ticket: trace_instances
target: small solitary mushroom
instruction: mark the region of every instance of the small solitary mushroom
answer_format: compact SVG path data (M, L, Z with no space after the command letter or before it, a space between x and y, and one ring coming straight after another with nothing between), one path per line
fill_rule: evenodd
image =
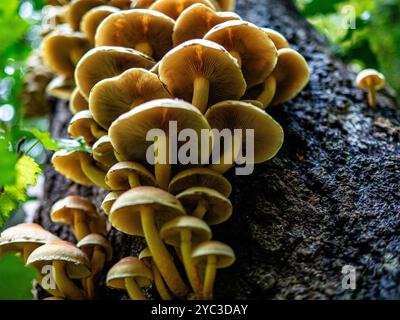
M216 9L211 1L207 0L158 0L152 4L149 9L164 13L172 19L176 20L185 9L196 3L200 3L214 10Z
M133 257L126 257L117 263L108 271L106 283L109 288L117 289L126 290L132 300L147 300L141 289L150 285L153 279L152 273L150 269L141 261L137 258Z
M73 116L69 124L68 132L73 138L83 137L84 141L89 145L93 145L98 139L106 135L107 135L107 131L104 130L94 119L90 110L83 110Z
M246 91L246 83L240 68L235 59L221 46L213 42L206 40L191 40L185 42L168 52L162 60L159 67L159 75L160 79L166 86L168 91L176 97L191 102L195 106L204 114L208 106L227 99L240 99Z
M111 167L117 163L118 163L117 155L112 145L109 137L107 136L103 136L94 143L92 147L93 153L93 158L104 171L108 171Z
M73 80L73 78L67 78L63 76L57 76L47 85L46 89L46 93L50 96L63 100L69 100L71 97L75 88L75 84Z
M376 70L372 69L365 69L358 74L356 81L357 86L361 89L368 89L368 104L372 109L376 109L376 91L380 90L384 87L385 83L385 79L384 75Z
M90 109L89 108L88 102L86 99L80 92L78 88L75 88L70 98L69 104L69 108L72 114L74 114L74 115L81 111Z
M205 264L204 283L203 288L203 295L204 299L213 299L213 288L215 280L216 274L216 270L219 269L226 268L233 264L235 260L235 255L233 250L227 245L217 241L209 241L203 243L199 245L193 250L192 254L192 258L196 265Z
M53 270L53 276L57 287L67 299L76 300L82 300L86 299L86 293L76 285L73 280L87 278L90 274L90 264L86 254L75 246L68 242L59 240L55 241L51 241L33 251L28 259L27 264L35 267L40 271L44 265L52 264Z

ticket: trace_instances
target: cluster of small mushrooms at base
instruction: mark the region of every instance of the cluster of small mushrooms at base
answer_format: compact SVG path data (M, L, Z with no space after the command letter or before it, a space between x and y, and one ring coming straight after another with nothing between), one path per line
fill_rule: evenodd
M98 209L89 200L74 194L55 202L50 213L51 221L69 225L78 243L72 244L62 240L35 224L22 224L6 230L0 236L0 253L14 251L21 255L26 263L40 270L50 264L57 287L48 290L51 299L96 299L96 290L100 276L107 273L106 283L108 287L126 291L132 300L148 299L145 289L152 284L161 299L212 299L217 270L231 266L235 260L233 248L212 238L212 226L222 224L231 217L233 210L229 197L233 189L224 174L233 167L237 156L234 148L223 151L220 162L206 166L173 165L156 160L154 166L147 163L146 152L151 143L145 140L147 132L155 128L167 131L169 121L175 121L179 130L190 128L196 131L216 129L254 129L254 163L262 163L274 157L283 145L284 130L265 110L288 101L298 95L309 82L309 68L304 58L290 47L283 35L271 29L257 27L234 13L235 0L191 0L92 0L54 1L45 10L41 56L56 77L48 86L48 94L68 100L72 114L68 132L74 138L82 137L91 151L61 150L52 155L52 163L56 171L79 185L99 187L110 191ZM107 237L108 224L124 234L144 238L147 246L137 257L126 257L109 268L109 264L113 259L113 248ZM157 141L158 150L169 150L169 141Z

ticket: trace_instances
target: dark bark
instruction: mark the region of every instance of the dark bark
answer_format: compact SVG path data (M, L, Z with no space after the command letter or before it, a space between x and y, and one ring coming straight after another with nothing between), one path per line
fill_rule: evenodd
M400 112L392 95L386 91L379 93L378 109L375 113L366 106L366 95L354 87L355 76L344 63L333 57L324 38L314 30L296 11L289 1L238 0L238 11L244 18L261 26L269 26L283 33L294 47L306 57L311 69L311 82L304 92L292 102L269 111L283 125L286 134L284 148L275 159L257 167L253 175L242 177L230 175L234 190L231 198L235 213L230 221L214 229L214 238L230 244L238 255L235 266L217 273L216 298L259 299L344 299L350 298L379 299L400 298L400 194L399 187L400 165ZM48 212L53 202L68 194L82 194L100 204L105 193L95 188L85 188L72 184L48 167L46 171L46 189L41 208L37 215L37 221L66 239L73 240L67 228L50 222ZM109 238L115 246L115 261L127 255L136 255L143 246L142 240L126 236L111 229ZM53 115L52 133L64 136L69 116L65 105L59 104ZM357 290L347 291L341 289L342 267L347 264L357 267ZM109 291L102 287L102 298L121 297L125 295Z

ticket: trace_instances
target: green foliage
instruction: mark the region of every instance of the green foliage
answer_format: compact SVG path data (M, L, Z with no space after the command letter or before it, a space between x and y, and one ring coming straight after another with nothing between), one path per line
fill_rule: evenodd
M4 186L5 185L14 183L16 177L15 170L15 166L17 162L17 157L16 153L9 150L9 144L6 140L2 139L4 140L0 140L0 173L1 171L0 180L0 186Z
M21 258L12 254L8 254L0 257L0 300L33 300L32 289L32 283L36 276L36 272L33 268L25 266Z

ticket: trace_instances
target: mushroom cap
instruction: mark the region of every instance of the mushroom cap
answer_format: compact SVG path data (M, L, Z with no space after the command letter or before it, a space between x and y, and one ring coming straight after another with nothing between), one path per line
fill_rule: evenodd
M142 186L156 186L156 181L152 173L147 170L144 166L139 163L135 162L120 162L111 167L106 176L105 181L111 190L130 190L129 175L134 174L138 177Z
M91 145L98 140L93 134L91 128L93 126L99 127L99 126L94 119L90 110L83 110L74 115L70 121L68 129L68 133L75 138L79 137L83 137L85 141L88 145Z
M62 76L57 76L47 85L46 89L46 93L51 96L60 99L65 100L69 100L71 97L75 88L75 84L72 78L66 78Z
M200 3L214 10L216 9L212 2L207 0L158 0L152 4L149 9L164 13L172 19L176 20L185 9L196 3Z
M39 271L45 265L55 261L63 261L66 265L66 271L70 279L81 279L90 276L90 263L85 253L71 243L60 240L54 240L56 241L51 241L36 249L32 252L27 261L27 265L34 265Z
M152 259L153 256L149 248L147 246L146 248L142 250L139 254L139 259L142 260Z
M107 46L103 47L98 47L91 50L86 53L79 62L76 68L75 74L75 78L77 85L83 96L88 99L92 88L99 82L105 79L114 77L119 75L125 71L132 68L141 68L150 69L155 63L152 58L138 51L129 48L119 47L112 47Z
M265 31L255 25L245 21L227 21L212 28L203 38L215 42L223 46L229 52L235 51L240 55L242 72L248 87L252 87L261 83L271 74L277 64L278 56L276 48L274 44Z
M254 129L254 163L261 163L271 159L277 154L283 144L284 134L282 127L268 114L264 111L253 105L242 101L224 101L209 108L206 113L206 117L212 127L221 130L227 128L231 130L238 129L246 130L247 129ZM242 150L246 150L246 135L244 132L242 139Z
M24 223L9 228L3 231L0 235L0 250L2 251L15 250L19 251L25 244L36 244L39 246L53 240L59 240L59 238L46 230L38 224L32 223Z
M210 81L209 100L209 105L228 99L240 99L246 91L246 83L244 79L240 68L236 61L222 46L207 40L190 40L176 47L166 54L162 60L159 67L159 75L160 79L166 86L169 92L175 96L186 101L192 101L194 86L194 80L199 77L203 77Z
M364 89L369 88L367 87L371 85L377 90L379 90L383 88L385 84L385 79L384 75L376 70L372 69L365 69L358 74L356 79L356 83L359 88Z
M207 211L203 219L207 224L211 225L215 225L220 224L226 221L231 217L232 213L232 205L230 201L225 197L217 191L209 188L201 187L192 187L182 192L176 196L178 200L182 203L187 213L192 213L200 201L207 207Z
M107 276L106 283L108 287L116 289L125 289L125 278L134 278L139 287L143 288L149 286L153 280L152 272L142 261L135 257L126 257L121 260L117 263L108 271Z
M264 106L265 105L261 102L257 100L245 99L247 100L242 100L242 101L253 105L261 109L265 109Z
M271 105L277 105L285 102L297 96L304 88L308 83L310 74L308 65L303 56L294 50L289 48L286 48L278 50L278 62L276 67L272 74L276 81L276 85L277 87L275 95Z
M106 260L109 261L112 259L113 253L113 249L109 241L102 235L95 233L91 233L82 239L78 242L77 247L81 249L86 247L87 248L92 248L96 246L97 246L101 247L106 255Z
M126 159L143 163L147 163L146 155L148 148L154 143L151 141L146 141L146 137L150 129L161 129L163 132L168 133L170 121L176 121L178 134L183 129L192 128L200 138L201 130L210 130L210 126L205 118L197 108L190 104L180 100L168 99L161 99L152 101L141 105L124 114L114 121L109 130L109 135L116 151ZM211 147L210 150L202 150L198 156L207 151L211 152Z
M89 48L89 44L84 34L79 32L72 32L67 28L61 27L47 35L42 41L41 50L45 63L49 66L51 70L60 75L67 77L73 77L75 66L77 61L73 54L74 50L80 53Z
M215 26L221 23L232 20L241 20L240 16L232 12L216 12L210 7L200 3L197 3L184 10L176 21L173 34L173 44L176 46L186 41L194 39L202 39L207 32Z
M114 150L109 137L108 136L104 136L102 137L96 141L92 147L93 153L93 159L99 163L103 164L107 169L107 170L111 167L118 162L118 161L115 156Z
M195 245L211 239L212 233L210 227L202 220L198 218L190 216L179 216L163 225L160 231L160 235L163 240L168 244L175 247L181 247L181 232L186 230L191 232L191 242Z
M137 0L132 2L131 7L133 9L147 9L157 0Z
M108 193L104 199L101 205L101 207L107 215L109 214L112 206L118 198L121 195L126 191L114 191L109 193Z
M78 88L75 88L70 98L69 106L71 113L76 114L81 111L90 109L89 108L88 102L86 99L80 92Z
M73 151L61 150L56 152L55 152L52 158L52 163L56 171L71 180L79 184L88 186L95 185L84 173L81 168L81 157L91 158L90 154L82 151Z
M137 44L144 43L149 43L153 50L153 58L158 61L172 48L172 35L174 24L174 20L162 13L153 10L141 9L135 9L131 10L127 10L112 14L103 21L98 28L95 39L96 46L120 46L134 48Z
M93 8L104 5L104 1L102 0L75 0L70 3L70 4L68 8L67 15L66 17L67 21L73 30L76 31L80 30L81 21L84 16L87 12Z
M266 32L274 44L277 49L289 48L290 46L287 40L282 34L277 31L270 28L262 28L263 31Z
M128 191L123 194L117 199L112 207L109 215L109 219L112 225L118 230L126 234L138 236L144 236L142 227L140 210L143 206L147 206L153 209L155 214L154 218L158 226L161 226L168 221L180 215L185 215L185 210L179 201L172 195L167 192L157 188L144 186L135 188Z
M162 83L155 74L147 70L140 68L134 68L126 71L122 74L113 78L102 80L94 86L90 94L89 105L94 118L102 127L108 129L115 119L139 105L152 100L166 98L171 98L171 96L164 87Z
M82 31L91 42L94 43L96 31L101 22L108 16L113 13L119 12L119 9L115 7L111 6L101 6L95 7L86 12L83 17L80 24L80 28Z
M53 222L59 222L67 224L73 224L74 218L74 214L78 211L83 213L89 218L96 218L99 216L97 212L96 207L87 199L83 197L77 196L68 196L58 201L52 206L50 215Z
M116 7L120 9L125 9L123 10L129 9L133 1L134 0L106 0L108 5Z
M218 6L217 8L218 10L227 11L235 11L236 5L236 0L214 0L214 2L216 2Z
M231 247L225 244L218 241L208 241L198 245L192 252L192 257L196 264L203 262L204 263L208 256L212 255L216 257L216 267L220 269L221 268L226 268L233 264L235 260L235 254Z
M228 198L232 191L232 187L229 181L221 174L210 169L206 168L192 168L180 172L171 180L168 189L170 193L175 195L193 187L206 187L217 191Z

